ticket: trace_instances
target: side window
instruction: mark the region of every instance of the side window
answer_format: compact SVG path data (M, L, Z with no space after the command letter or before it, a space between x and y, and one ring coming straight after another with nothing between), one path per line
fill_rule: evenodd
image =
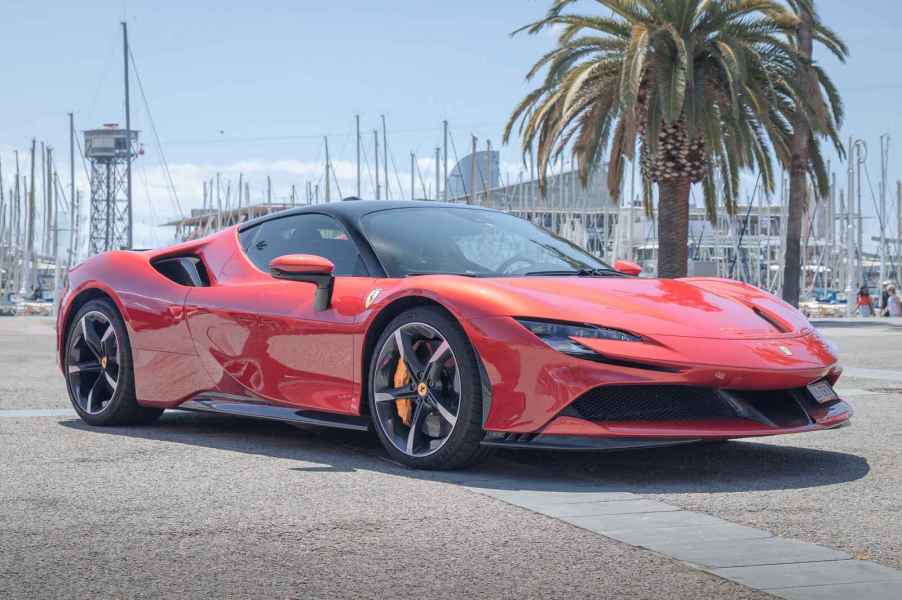
M272 219L242 232L239 239L244 250L248 257L257 267L265 272L269 272L269 263L275 258L289 254L309 254L321 256L333 262L336 276L366 276L367 272L356 246L341 224L329 216L318 214L304 214L288 217Z

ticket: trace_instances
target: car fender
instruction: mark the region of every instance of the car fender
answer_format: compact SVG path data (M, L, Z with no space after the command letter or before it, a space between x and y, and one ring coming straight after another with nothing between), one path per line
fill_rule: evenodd
M481 355L479 341L482 337L470 317L475 314L475 307L457 302L435 289L430 285L397 285L383 294L381 288L377 288L377 296L367 308L363 318L363 332L360 355L360 388L363 394L361 405L366 403L367 380L370 357L370 351L374 348L383 327L395 316L410 307L429 305L439 306L452 316L461 327L471 344L477 359L483 396L483 424L487 419L491 409L493 382L488 373Z

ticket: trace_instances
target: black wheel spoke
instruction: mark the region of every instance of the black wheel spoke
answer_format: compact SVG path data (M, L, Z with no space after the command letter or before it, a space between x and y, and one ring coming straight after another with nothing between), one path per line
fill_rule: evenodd
M107 328L104 332L100 339L101 352L110 360L117 356L116 338L112 323L109 323Z
M394 333L395 342L401 359L412 376L417 379L421 377L424 371L424 366L417 355L410 335L405 333L400 329Z
M430 392L429 395L430 402L440 416L453 427L456 424L457 416L447 408L437 394Z
M103 377L111 393L114 392L118 384L117 380L112 376L108 370L103 372Z
M449 354L450 346L446 340L443 340L434 351L427 362L425 379L429 381L434 381L436 375L440 372L445 361L444 358Z
M98 411L102 408L102 391L106 389L106 385L104 377L98 377L90 389L87 395L85 410L90 413Z
M415 454L416 445L420 436L421 436L423 421L427 415L428 411L423 401L419 401L416 405L412 416L406 442L406 450L407 454L411 455Z
M91 373L101 371L101 366L99 362L95 360L89 360L82 362L68 364L68 373L72 374Z
M406 386L402 388L389 388L375 393L375 399L377 403L382 402L388 402L405 399L410 400L415 400L418 396L417 391Z
M101 339L97 334L93 324L88 323L88 314L82 320L81 326L82 332L82 338L85 342L85 346L93 353L97 360L100 361L104 355Z

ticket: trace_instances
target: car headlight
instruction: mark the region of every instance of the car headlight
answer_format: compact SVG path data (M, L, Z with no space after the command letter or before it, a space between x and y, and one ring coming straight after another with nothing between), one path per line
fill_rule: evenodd
M598 355L595 351L579 343L571 338L598 339L621 341L641 341L640 337L621 330L585 324L569 323L521 318L515 319L553 349L572 356L581 357L588 357Z

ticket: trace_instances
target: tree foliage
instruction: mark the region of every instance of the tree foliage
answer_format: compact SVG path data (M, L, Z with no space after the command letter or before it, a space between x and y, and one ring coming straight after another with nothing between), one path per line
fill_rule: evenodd
M817 84L802 90L797 75L802 60L794 42L799 8L810 7L812 0L787 0L788 5L774 0L593 0L596 15L570 12L577 0L554 0L545 17L513 33L535 34L547 29L558 32L556 47L538 59L527 74L527 80L540 82L514 109L503 134L506 143L517 130L525 157L534 153L543 190L549 166L568 150L573 151L584 186L594 165L606 159L609 164L607 185L612 199L619 199L625 159L634 159L637 138L641 146L646 208L651 211L651 182L660 183L679 177L702 183L708 216L714 220L719 195L727 212L735 215L741 171L756 169L767 192L775 190L775 165L789 165L794 113L801 110L811 127L809 174L821 196L828 193L829 181L820 141L828 138L840 154L844 153L838 132L843 116L843 104L835 85L821 67L813 64ZM840 38L817 20L814 38L842 60L848 52Z

